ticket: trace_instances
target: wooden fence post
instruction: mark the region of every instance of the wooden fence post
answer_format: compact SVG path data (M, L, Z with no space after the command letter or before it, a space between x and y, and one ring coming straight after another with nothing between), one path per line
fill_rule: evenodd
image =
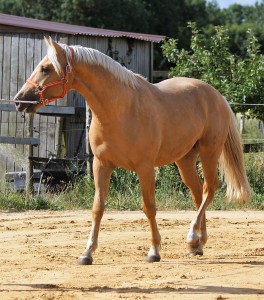
M56 122L55 140L55 153L57 158L61 158L62 156L62 137L63 131L64 117L57 117Z
M243 134L245 130L245 116L243 115L241 115L240 120L240 134Z
M31 159L29 158L33 156L33 146L34 145L30 144L28 146L28 155L26 170L26 193L29 194L33 194L34 190L33 181L33 163ZM27 121L27 129L26 127L27 132L27 136L28 138L32 138L33 136L33 121L34 115L32 114L28 114Z

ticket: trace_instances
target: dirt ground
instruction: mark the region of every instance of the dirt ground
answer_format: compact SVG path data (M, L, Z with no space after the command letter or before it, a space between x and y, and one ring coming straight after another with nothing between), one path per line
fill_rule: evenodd
M0 268L0 299L60 299L64 300L73 299L216 299L264 299L264 212L247 211L207 212L209 238L202 257L189 258L186 254L185 240L189 224L195 213L179 211L167 212L158 212L157 219L162 239L161 262L150 264L144 261L150 245L150 233L147 221L142 212L106 212L103 219L99 239L99 247L94 256L94 264L90 266L78 266L75 261L84 249L91 223L91 211L34 211L18 213L0 212L0 230L1 234L0 251L1 255Z

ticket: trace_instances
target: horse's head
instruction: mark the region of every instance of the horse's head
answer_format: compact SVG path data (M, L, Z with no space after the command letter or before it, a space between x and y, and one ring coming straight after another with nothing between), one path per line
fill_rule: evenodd
M70 55L66 56L66 52L63 48L50 38L49 40L45 38L45 41L48 48L48 53L38 65L17 94L14 99L16 101L21 101L16 103L17 110L21 112L24 111L28 113L34 113L39 108L46 105L46 104L59 98L63 98L69 89L69 73L71 73L71 57L73 56L72 49Z

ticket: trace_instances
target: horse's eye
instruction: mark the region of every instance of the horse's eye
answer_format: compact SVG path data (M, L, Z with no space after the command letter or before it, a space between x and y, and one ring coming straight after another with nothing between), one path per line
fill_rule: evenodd
M49 68L45 66L41 66L41 72L45 75L47 75L49 73L50 69Z

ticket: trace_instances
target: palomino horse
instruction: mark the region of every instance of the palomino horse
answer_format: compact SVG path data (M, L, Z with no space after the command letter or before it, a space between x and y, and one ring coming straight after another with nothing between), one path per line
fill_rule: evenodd
M90 142L94 155L93 167L95 187L95 194L92 212L92 227L85 250L78 260L78 264L92 264L93 252L97 249L99 228L105 205L111 174L117 166L134 171L138 174L142 192L143 210L149 221L151 232L151 246L147 256L147 262L155 262L160 260L159 252L161 239L156 223L155 180L154 167L176 162L183 181L189 188L198 212L191 224L187 237L189 255L203 255L203 246L207 240L205 211L212 200L218 186L217 167L219 163L227 185L227 194L229 198L245 202L250 199L250 190L243 164L242 144L236 126L236 122L228 103L221 94L209 85L199 80L186 78L172 78L153 85L140 76L128 70L112 59L96 50L79 46L69 46L57 43L50 38L46 42L48 49L47 55L38 65L16 96L15 100L33 101L30 103L16 103L18 111L33 113L39 108L49 102L62 97L70 90L75 90L82 94L91 108L93 118L89 133ZM203 184L197 174L196 163L199 155L202 164L204 179Z

